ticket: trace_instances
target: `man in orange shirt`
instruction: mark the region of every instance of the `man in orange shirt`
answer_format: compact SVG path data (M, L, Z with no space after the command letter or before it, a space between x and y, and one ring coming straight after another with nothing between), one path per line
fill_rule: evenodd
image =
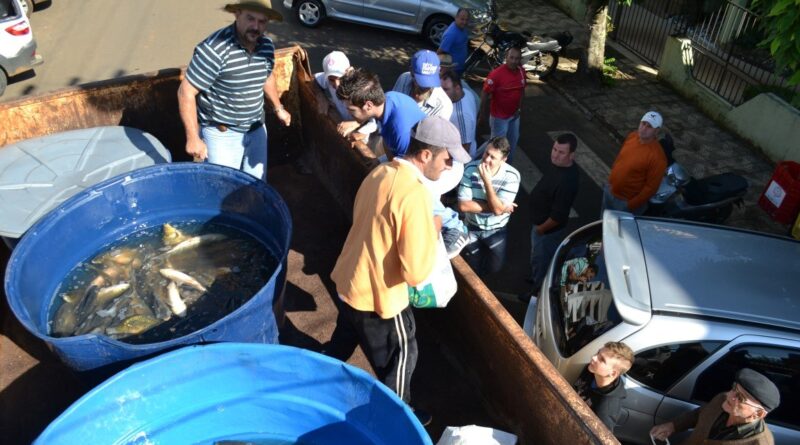
M638 130L630 133L625 140L611 169L607 186L605 186L601 211L601 218L605 209L626 211L638 215L642 215L647 208L648 200L656 193L667 167L666 157L662 147L658 141L658 133L664 121L658 112L650 111L643 116L640 122Z
M410 399L410 381L417 359L414 316L409 305L408 285L416 286L429 277L434 267L438 234L434 221L432 196L423 182L423 177L435 182L454 160L465 163L470 157L462 147L459 131L448 120L438 116L422 119L411 136L411 143L406 153L378 166L364 179L356 195L353 212L353 224L331 275L341 302L336 326L329 343L322 348L325 354L343 361L347 360L359 344L362 348L378 378L408 403ZM430 416L415 411L423 424L430 423Z

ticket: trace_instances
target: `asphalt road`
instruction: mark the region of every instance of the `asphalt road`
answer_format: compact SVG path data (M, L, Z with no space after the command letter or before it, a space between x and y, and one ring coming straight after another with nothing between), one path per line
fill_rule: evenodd
M187 65L195 44L212 32L231 22L232 15L221 10L226 1L192 0L82 0L77 8L75 2L54 0L40 5L32 16L32 28L45 62L31 74L13 78L2 100L7 101L87 82ZM545 83L528 86L522 117L521 153L515 155L514 165L522 172L523 183L517 202L519 206L511 222L511 242L508 265L499 274L486 280L490 288L507 303L509 309L520 321L524 313L523 305L516 303L514 296L526 290L529 244L528 194L549 162L549 152L554 136L563 131L573 131L581 142L578 158L582 171L580 194L572 213L570 225L574 229L599 217L600 187L605 179L617 147L605 130L589 121L573 106ZM418 49L430 46L419 36L329 20L314 29L304 28L279 0L274 0L275 7L284 13L285 21L269 24L267 29L277 47L300 45L308 51L313 69L317 68L325 54L334 49L345 51L354 65L371 69L379 75L385 88L391 88L397 76L405 70L412 54ZM479 138L488 136L488 128L479 128Z

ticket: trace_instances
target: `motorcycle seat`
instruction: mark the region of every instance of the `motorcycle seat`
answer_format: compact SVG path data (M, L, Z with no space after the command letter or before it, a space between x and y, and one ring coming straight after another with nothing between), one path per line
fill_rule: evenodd
M744 195L749 185L747 180L742 176L729 172L712 176L697 180L690 181L686 186L683 194L687 203L691 205L701 205L714 203L732 197Z
M558 42L554 39L550 40L537 42L527 42L527 48L532 51L556 51L559 49Z

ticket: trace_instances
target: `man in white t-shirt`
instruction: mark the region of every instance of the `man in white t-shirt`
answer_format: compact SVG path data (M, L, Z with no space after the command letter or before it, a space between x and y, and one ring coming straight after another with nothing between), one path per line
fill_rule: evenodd
M340 51L332 51L324 57L322 64L323 72L316 73L314 76L317 84L322 90L332 106L337 112L339 119L343 122L342 125L352 125L355 129L356 139L363 140L377 129L377 124L373 118L362 124L356 122L343 101L337 97L336 90L339 85L339 80L346 73L352 69L350 62L346 55Z
M400 75L392 90L406 94L413 98L425 114L429 116L440 116L446 119L450 119L453 109L453 105L450 99L441 87L439 75L440 71L440 60L435 52L428 50L419 50L411 59L411 70Z
M476 157L476 138L477 106L479 99L475 93L469 88L464 88L459 75L454 70L443 70L440 75L442 88L451 100L453 104L453 112L449 120L457 127L461 136L462 144L473 159Z

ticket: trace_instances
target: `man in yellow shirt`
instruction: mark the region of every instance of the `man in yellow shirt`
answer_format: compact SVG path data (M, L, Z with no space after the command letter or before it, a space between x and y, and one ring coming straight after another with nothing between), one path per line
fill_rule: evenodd
M353 213L353 224L331 275L341 302L336 327L330 341L324 348L324 354L345 361L351 356L357 345L361 346L379 380L397 393L407 404L410 400L410 381L417 359L414 316L409 305L407 286L419 284L429 277L434 267L439 230L434 221L431 194L423 183L422 177L434 181L456 161L464 162L470 157L462 147L458 130L446 119L437 116L424 118L417 126L406 154L376 168L364 179L356 195ZM424 425L431 417L418 415Z

